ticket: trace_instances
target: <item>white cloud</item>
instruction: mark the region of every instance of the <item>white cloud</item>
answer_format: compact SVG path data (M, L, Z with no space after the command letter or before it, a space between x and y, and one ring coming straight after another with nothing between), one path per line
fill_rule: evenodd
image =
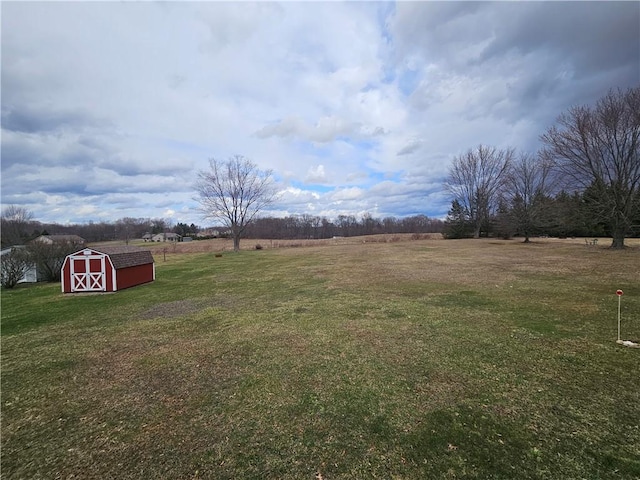
M274 123L265 126L256 131L255 135L260 138L278 137L295 139L310 142L323 144L333 142L340 138L363 139L369 137L379 136L384 134L384 128L380 126L364 125L357 122L350 122L342 118L335 116L326 116L322 117L313 125L309 125L302 119L295 116L291 116Z
M357 187L352 187L348 188L343 188L337 189L331 194L327 196L332 202L336 202L351 201L363 198L365 191L364 189Z
M321 164L314 167L310 167L307 175L304 182L311 184L322 184L327 182L327 175L324 166Z

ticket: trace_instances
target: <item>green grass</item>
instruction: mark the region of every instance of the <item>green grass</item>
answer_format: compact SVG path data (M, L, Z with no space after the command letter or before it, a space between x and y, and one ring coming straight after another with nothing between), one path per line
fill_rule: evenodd
M561 243L524 245L516 242L424 241L252 251L215 258L213 254L167 254L167 262L158 257L156 282L108 295L62 295L58 285L23 286L2 292L2 478L263 478L293 479L377 478L640 479L640 350L616 345L617 288L623 288L623 337L640 341L640 251L637 247L620 252Z

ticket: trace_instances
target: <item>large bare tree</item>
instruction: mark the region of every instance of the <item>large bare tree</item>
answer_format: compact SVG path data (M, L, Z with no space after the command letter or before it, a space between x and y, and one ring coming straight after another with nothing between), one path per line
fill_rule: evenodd
M531 234L534 229L540 226L545 213L548 198L553 193L554 183L554 177L552 173L552 163L544 156L534 156L527 153L521 153L512 163L506 175L504 190L505 197L510 201L511 215L515 220L517 228L525 237L524 243L529 243Z
M607 222L613 238L611 248L623 248L625 235L629 232L634 216L640 208L640 86L626 91L611 90L592 107L586 106L573 107L559 117L556 125L550 128L541 138L546 145L545 155L556 162L557 167L572 188L583 190L589 189L595 205L594 211L598 220Z
M225 161L210 159L210 168L199 172L196 184L197 198L204 217L221 221L230 230L234 245L234 251L240 251L240 240L247 227L260 211L272 203L275 197L275 191L272 181L272 170L262 171L250 160L240 155L236 155Z
M445 187L469 214L474 227L474 238L479 238L482 228L488 224L490 216L497 206L498 194L505 180L505 175L509 168L514 153L512 149L499 150L495 147L480 145L476 148L468 150L465 154L455 157L449 169L449 173L445 183Z

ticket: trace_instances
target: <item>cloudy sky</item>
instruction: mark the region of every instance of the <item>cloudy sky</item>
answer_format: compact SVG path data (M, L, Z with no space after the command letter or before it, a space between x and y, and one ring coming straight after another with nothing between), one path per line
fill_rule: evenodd
M334 218L341 214L403 217L418 214L444 218L451 202L441 186L452 158L481 143L535 153L539 136L571 105L593 103L610 89L640 85L640 2L503 2L414 2L152 3L72 2L40 3L3 1L1 5L2 206L25 205L39 221L65 223L111 221L125 217L147 217L207 225L198 213L193 187L198 171L208 167L208 159L243 154L263 169L272 169L281 195L271 215L306 213Z

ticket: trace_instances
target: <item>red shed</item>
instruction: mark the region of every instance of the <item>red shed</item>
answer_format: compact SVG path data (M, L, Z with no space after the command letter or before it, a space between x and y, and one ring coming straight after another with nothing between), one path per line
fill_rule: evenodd
M71 254L66 257L62 267L61 277L63 293L85 292L112 292L155 280L155 266L151 251L132 246L113 246L111 247L98 247L86 248Z

